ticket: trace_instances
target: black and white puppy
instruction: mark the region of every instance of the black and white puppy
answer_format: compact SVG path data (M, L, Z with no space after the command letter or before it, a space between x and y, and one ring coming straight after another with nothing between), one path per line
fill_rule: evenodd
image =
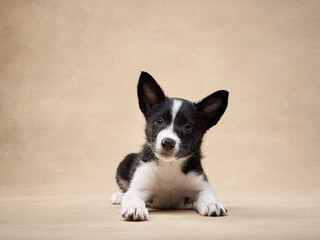
M168 98L154 79L147 72L142 72L138 84L138 89L139 106L146 120L146 142L141 152L127 155L117 168L116 180L122 192L114 193L111 199L112 204L122 204L121 216L127 220L149 220L149 214L146 207L161 208L194 209L204 216L216 216L225 215L228 211L225 205L217 200L215 193L211 187L201 165L201 142L206 131L217 123L225 111L228 103L228 92L224 90L217 91L197 103L178 98Z

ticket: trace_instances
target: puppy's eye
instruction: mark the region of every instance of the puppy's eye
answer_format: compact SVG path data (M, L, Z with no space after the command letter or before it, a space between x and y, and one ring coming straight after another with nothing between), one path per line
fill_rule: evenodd
M188 123L184 125L183 130L187 133L191 133L192 132L192 128L191 124Z
M154 124L158 126L162 126L164 122L164 120L160 117L158 117L154 122Z

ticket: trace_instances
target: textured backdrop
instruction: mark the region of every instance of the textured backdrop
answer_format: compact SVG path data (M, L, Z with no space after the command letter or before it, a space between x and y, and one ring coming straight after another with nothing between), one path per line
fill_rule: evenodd
M203 146L205 171L217 192L226 193L236 191L294 191L303 189L314 192L319 190L320 90L319 70L320 66L320 1L48 1L2 1L0 5L0 180L1 194L30 193L90 193L109 194L118 189L114 180L117 164L128 153L138 151L144 142L144 120L137 103L136 87L140 71L146 71L153 75L168 95L197 101L216 90L223 89L230 91L229 107L219 124L207 133Z

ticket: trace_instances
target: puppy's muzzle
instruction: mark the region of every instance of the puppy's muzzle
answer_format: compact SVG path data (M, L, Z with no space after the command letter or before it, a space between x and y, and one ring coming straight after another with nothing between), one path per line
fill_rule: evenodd
M172 140L174 139L168 138L164 138L161 143L161 145L166 152L167 150L167 152L172 150L174 149L176 145L176 141Z

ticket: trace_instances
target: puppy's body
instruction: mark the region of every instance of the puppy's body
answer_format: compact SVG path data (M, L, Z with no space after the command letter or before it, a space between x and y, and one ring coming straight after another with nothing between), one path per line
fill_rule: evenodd
M226 214L227 210L223 204L217 201L215 194L208 181L201 164L201 143L204 133L211 127L217 123L227 107L228 91L218 91L196 104L183 99L165 97L164 93L156 82L149 74L142 72L138 86L139 106L146 119L146 135L147 141L143 148L142 152L135 154L129 154L120 164L117 171L116 180L123 193L119 192L113 195L111 200L113 204L122 203L122 216L127 220L148 220L148 212L145 206L156 208L192 208L196 210L202 215L221 215Z

